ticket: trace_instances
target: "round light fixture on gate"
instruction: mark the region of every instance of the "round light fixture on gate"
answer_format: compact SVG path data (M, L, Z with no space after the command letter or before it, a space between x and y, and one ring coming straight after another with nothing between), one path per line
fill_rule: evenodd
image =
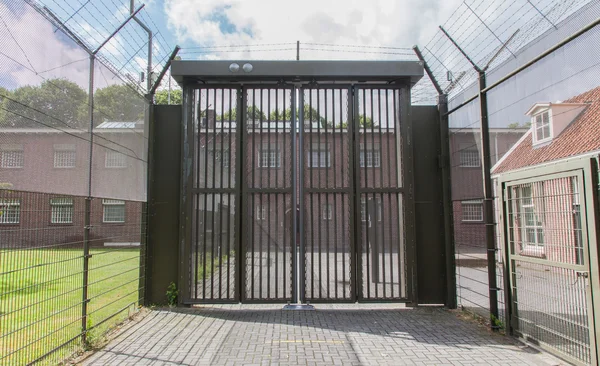
M239 71L240 67L237 63L233 63L229 66L229 70L234 73Z
M243 68L243 70L247 73L251 72L253 69L253 68L252 64L248 63L247 63L245 64L244 64L242 68Z

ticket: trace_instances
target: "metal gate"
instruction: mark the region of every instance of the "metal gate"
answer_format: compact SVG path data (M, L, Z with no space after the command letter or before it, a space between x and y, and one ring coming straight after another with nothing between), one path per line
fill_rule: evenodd
M238 302L410 301L412 269L404 218L407 214L405 188L410 185L404 166L411 156L402 140L409 130L408 113L401 101L409 102L409 88L405 85L320 85L314 82L301 85L247 84L198 87L187 94L193 104L190 133L186 136L193 150L192 184L188 184L191 201L191 231L183 255L190 258L185 303Z
M507 175L500 178L500 186L503 190L504 221L508 280L511 291L507 291L509 330L574 363L581 364L597 364L597 347L594 312L594 296L598 296L598 279L594 199L596 186L589 161L581 163L572 163Z

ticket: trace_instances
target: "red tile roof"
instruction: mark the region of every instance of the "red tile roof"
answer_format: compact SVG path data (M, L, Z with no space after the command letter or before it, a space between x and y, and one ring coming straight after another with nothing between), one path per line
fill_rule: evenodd
M588 103L589 105L560 135L556 137L547 145L535 148L532 147L531 129L520 142L500 163L492 173L496 174L509 171L582 154L600 149L600 87L598 87L565 101L565 103Z

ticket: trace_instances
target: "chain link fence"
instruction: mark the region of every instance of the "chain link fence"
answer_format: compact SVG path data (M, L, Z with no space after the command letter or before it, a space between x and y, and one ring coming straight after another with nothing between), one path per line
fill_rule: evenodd
M113 1L49 1L9 0L0 5L0 213L0 365L39 363L56 364L76 351L94 344L106 331L138 310L143 298L144 273L146 184L149 99L144 96L149 90L153 76L162 68L169 54L164 40L143 8L130 9Z

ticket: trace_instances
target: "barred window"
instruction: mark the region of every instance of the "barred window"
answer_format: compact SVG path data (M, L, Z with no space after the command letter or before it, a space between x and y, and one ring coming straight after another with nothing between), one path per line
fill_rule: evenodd
M333 212L332 205L328 203L322 206L322 219L327 221L332 220L332 210Z
M106 151L105 160L105 167L108 168L125 168L127 167L126 160L126 155L118 151L112 150L108 150Z
M520 187L520 206L521 214L519 217L520 224L523 230L523 248L530 247L536 249L544 249L544 233L543 224L540 217L537 212L544 211L539 207L535 206L532 185L524 185ZM536 184L539 191L543 191L543 184ZM539 201L539 196L535 199Z
M361 221L368 221L366 220L367 214L367 201L365 197L361 197ZM381 199L380 197L376 197L377 222L382 220L382 210ZM373 213L369 212L369 216Z
M263 205L259 205L261 206L257 206L256 211L256 220L265 220L266 218L266 207Z
M119 200L103 199L102 204L103 202L103 222L108 223L121 223L125 222L125 201Z
M23 146L19 144L4 144L0 146L0 166L3 168L23 168L24 164L24 155Z
M276 168L280 167L281 163L281 158L280 153L278 149L260 149L258 156L258 167L269 168Z
M76 150L75 145L71 144L54 144L54 168L72 168L76 166Z
M472 200L470 201L461 201L462 215L462 221L467 222L483 222L483 200Z
M380 167L381 162L380 151L378 148L372 149L368 149L366 150L361 147L360 154L360 168L369 167L367 168L374 167Z
M20 200L16 199L0 199L0 224L18 224L20 221Z
M460 157L460 167L480 167L481 163L480 162L480 156L479 151L476 144L469 144L465 146L463 145L460 149L459 155Z
M51 210L51 223L64 224L73 222L73 198L53 198L50 200Z

